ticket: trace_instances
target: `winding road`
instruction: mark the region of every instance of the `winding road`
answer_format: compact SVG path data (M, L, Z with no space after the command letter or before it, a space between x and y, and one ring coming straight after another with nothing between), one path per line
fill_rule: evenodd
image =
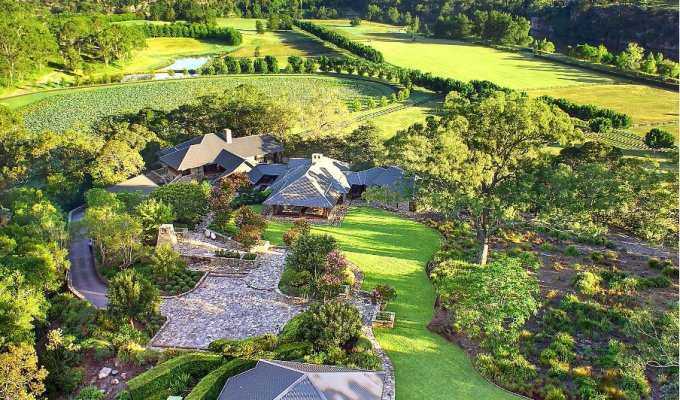
M95 270L94 259L88 246L87 231L83 227L77 236L70 244L68 257L71 263L70 274L72 287L96 307L101 308L107 307L108 301L106 295L108 287L97 274ZM84 210L74 211L72 217L72 221L79 221L84 215Z

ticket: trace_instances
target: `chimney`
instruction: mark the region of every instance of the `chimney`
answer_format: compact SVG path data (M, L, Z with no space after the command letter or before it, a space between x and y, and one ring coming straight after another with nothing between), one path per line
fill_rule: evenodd
M312 159L312 164L315 164L319 162L323 159L323 154L319 153L313 153L312 156L311 161Z
M231 144L233 140L232 139L232 133L231 129L227 129L229 128L225 129L224 130L224 140L228 143L226 144Z

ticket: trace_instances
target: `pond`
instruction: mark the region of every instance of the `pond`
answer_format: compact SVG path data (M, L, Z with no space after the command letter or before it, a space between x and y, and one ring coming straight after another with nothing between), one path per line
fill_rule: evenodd
M204 65L210 58L210 56L202 56L200 57L189 57L179 58L174 61L171 65L163 69L167 70L182 71L185 69L190 70L194 70L198 69Z

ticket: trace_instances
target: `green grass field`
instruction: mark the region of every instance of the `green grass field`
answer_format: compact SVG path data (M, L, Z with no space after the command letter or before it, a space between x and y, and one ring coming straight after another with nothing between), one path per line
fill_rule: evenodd
M172 63L173 60L180 57L204 55L209 55L233 51L238 46L228 46L215 41L202 40L191 38L174 38L146 38L147 48L136 51L133 58L127 63L112 64L108 68L104 67L100 68L95 72L112 74L119 73L127 74L128 73L145 72L159 69Z
M476 79L480 80L487 79L500 85L516 89L582 85L614 82L612 78L572 67L536 58L530 52L515 52L498 50L493 48L466 42L418 37L415 41L411 35L406 34L398 27L381 24L363 23L357 27L351 27L346 20L323 21L317 21L333 28L351 38L363 41L382 52L389 63L432 73L438 76L449 77L465 81Z
M243 44L235 51L231 55L235 57L255 57L255 51L258 46L261 56L269 55L284 59L289 56L295 55L308 57L313 56L328 55L326 56L338 55L335 51L321 40L306 34L298 30L288 31L265 32L264 34L257 34L255 29L256 19L232 18L219 18L216 23L220 26L228 26L239 30L243 36Z
M517 398L493 386L476 371L466 353L458 346L429 331L427 327L434 314L435 292L425 273L425 264L439 247L440 237L436 232L423 225L374 208L354 207L349 210L341 226L313 226L313 233L334 235L344 254L365 273L363 290L370 290L379 283L393 285L397 290L398 298L387 309L396 312L397 318L395 329L376 329L375 334L382 347L386 350L395 367L397 399L448 399L452 400L483 399L503 400ZM274 244L282 244L281 236L291 224L270 222L265 237Z
M606 85L575 88L562 88L535 90L527 91L532 95L538 96L546 94L551 96L564 98L584 104L594 104L601 107L610 108L630 115L635 123L648 123L678 120L678 92L642 85Z
M375 82L325 76L301 75L242 75L236 76L220 76L194 78L169 81L158 81L111 85L38 92L12 98L0 100L4 104L19 111L29 129L39 131L44 129L59 130L71 127L76 121L90 126L105 117L125 113L135 112L146 107L168 110L192 101L203 95L222 91L245 83L253 85L265 92L276 96L285 95L292 101L310 98L310 87L328 89L336 98L345 100L364 99L370 96L376 98L384 95L389 96L393 91L391 87Z

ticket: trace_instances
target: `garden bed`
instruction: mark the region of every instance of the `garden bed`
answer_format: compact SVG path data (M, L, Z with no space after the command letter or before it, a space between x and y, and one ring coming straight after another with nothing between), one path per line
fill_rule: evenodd
M396 314L394 312L384 311L377 311L374 316L371 322L373 327L388 328L394 328Z
M659 315L670 310L677 301L677 269L661 262L650 264L648 255L664 251L631 251L624 248L633 239L595 244L576 242L573 237L554 231L541 232L529 228L504 234L492 242L491 255L505 254L522 259L531 275L537 278L540 291L538 298L541 303L538 313L523 325L518 341L511 346L513 353L501 361L488 358L495 351L482 342L452 328L457 316L438 301L435 316L427 328L452 342L458 343L475 362L480 371L489 379L510 390L538 399L559 394L574 398L596 392L630 396L637 394L660 399L667 383L678 377L670 369L648 368L639 373L632 367L623 368L606 357L621 357L624 353L640 351L636 348L644 338L627 333L631 319L645 307L650 307ZM467 260L474 260L475 248L472 232L439 227L448 240L442 255ZM434 271L439 260L435 256ZM677 258L673 257L672 263L677 265Z

